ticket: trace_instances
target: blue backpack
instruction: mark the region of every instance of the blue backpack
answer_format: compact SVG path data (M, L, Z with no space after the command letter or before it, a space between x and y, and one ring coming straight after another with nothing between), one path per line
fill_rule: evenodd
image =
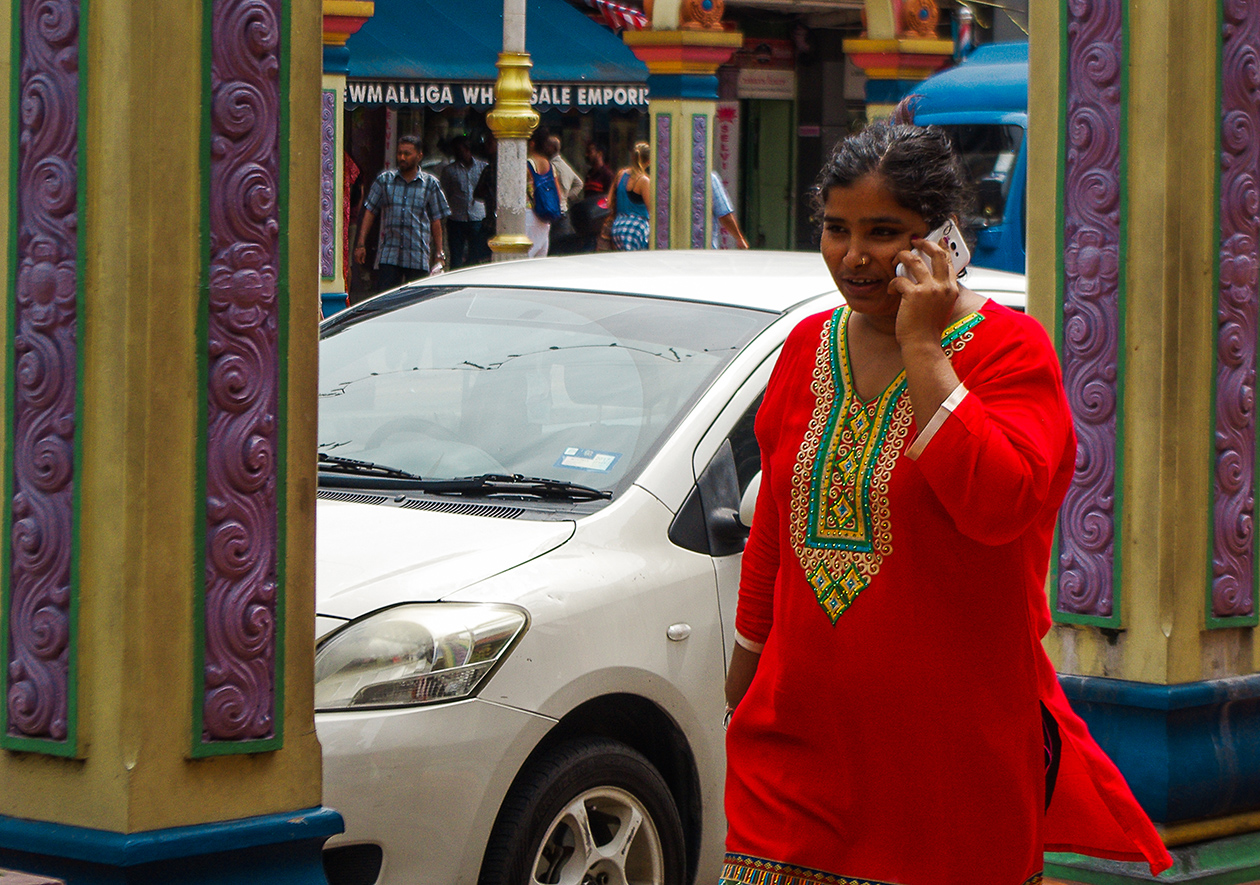
M550 168L546 173L538 174L531 165L527 164L533 185L533 211L540 220L551 223L559 220L563 215L560 204L558 189L554 173L554 169Z

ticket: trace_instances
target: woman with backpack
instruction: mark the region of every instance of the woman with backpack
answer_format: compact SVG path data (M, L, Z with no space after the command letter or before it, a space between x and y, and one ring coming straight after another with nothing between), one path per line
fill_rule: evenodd
M614 249L630 251L647 249L649 244L651 191L650 164L650 145L645 142L638 142L633 148L631 165L621 169L617 174L609 206L609 233Z
M543 257L548 254L551 224L563 216L555 174L549 156L549 131L540 125L530 139L527 161L526 202L526 233L532 241L527 257Z

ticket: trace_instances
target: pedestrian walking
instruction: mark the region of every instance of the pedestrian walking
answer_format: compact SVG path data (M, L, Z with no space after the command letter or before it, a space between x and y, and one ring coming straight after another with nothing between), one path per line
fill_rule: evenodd
M749 244L738 224L730 198L717 170L711 171L713 228L711 246L715 249L721 248L721 233L724 229L736 242L736 247L740 249L749 249Z
M609 206L608 233L614 248L625 251L648 249L650 230L651 179L649 174L650 164L650 144L640 141L633 148L630 165L619 170Z
M550 133L546 128L539 126L530 139L527 158L526 233L532 242L527 257L544 257L548 254L551 224L562 217L559 189L552 164L548 154Z
M583 194L583 179L564 158L561 152L562 144L561 139L553 133L548 140L548 155L556 178L561 204L561 218L553 221L550 231L550 245L549 254L570 254L581 251L582 241L574 227L573 212L580 202Z
M382 171L374 182L365 201L355 254L356 263L364 263L366 255L366 239L377 217L381 217L374 290L380 292L441 270L444 262L442 221L450 211L437 179L420 169L422 154L419 137L406 134L400 138L396 153L397 169Z
M1074 474L1076 441L1055 349L1037 320L988 301L959 283L950 250L923 237L965 211L966 173L942 130L881 121L842 142L824 167L817 192L822 219L821 254L846 303L834 311L806 319L791 333L779 357L755 421L762 460L761 484L743 564L727 693L727 852L721 882L886 883L901 885L1024 885L1041 881L1045 849L1148 862L1154 875L1172 864L1158 834L1114 766L1070 707L1040 641L1051 625L1044 589L1058 510Z
M486 209L484 202L476 198L475 191L481 175L487 167L487 162L473 156L469 137L461 134L451 140L452 161L443 168L439 179L450 209L447 226L449 237L449 258L451 269L487 261L490 255L485 229Z

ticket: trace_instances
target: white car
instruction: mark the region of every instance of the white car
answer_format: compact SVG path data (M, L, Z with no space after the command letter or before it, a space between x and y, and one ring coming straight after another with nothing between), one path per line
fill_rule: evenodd
M785 335L803 318L842 303L818 254L753 251L645 251L509 262L450 273L385 293L323 322L320 367L316 723L324 754L324 803L343 814L347 830L327 843L324 862L331 885L587 883L684 883L716 880L723 852L723 683L731 646L740 554L747 533L738 514L760 469L752 419ZM965 284L1010 306L1024 307L1024 277L973 268Z

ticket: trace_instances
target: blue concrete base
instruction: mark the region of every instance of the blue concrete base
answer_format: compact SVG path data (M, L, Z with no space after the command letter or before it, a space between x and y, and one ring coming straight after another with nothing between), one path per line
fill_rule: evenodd
M1121 770L1139 802L1155 822L1166 824L1226 817L1260 809L1260 675L1165 686L1110 679L1064 675L1059 680L1074 709L1086 722L1094 738Z
M347 294L343 292L341 293L321 293L321 314L322 318L326 318L347 307Z
M0 867L59 878L69 885L240 885L266 882L272 885L326 885L321 854L324 840L344 829L341 815L327 808L315 808L289 813L128 834L0 816Z
M1045 874L1048 879L1091 885L1132 885L1139 882L1188 883L1195 885L1242 885L1260 880L1260 832L1241 835L1170 848L1175 865L1157 877L1152 877L1146 864L1108 861L1067 853L1046 853Z

